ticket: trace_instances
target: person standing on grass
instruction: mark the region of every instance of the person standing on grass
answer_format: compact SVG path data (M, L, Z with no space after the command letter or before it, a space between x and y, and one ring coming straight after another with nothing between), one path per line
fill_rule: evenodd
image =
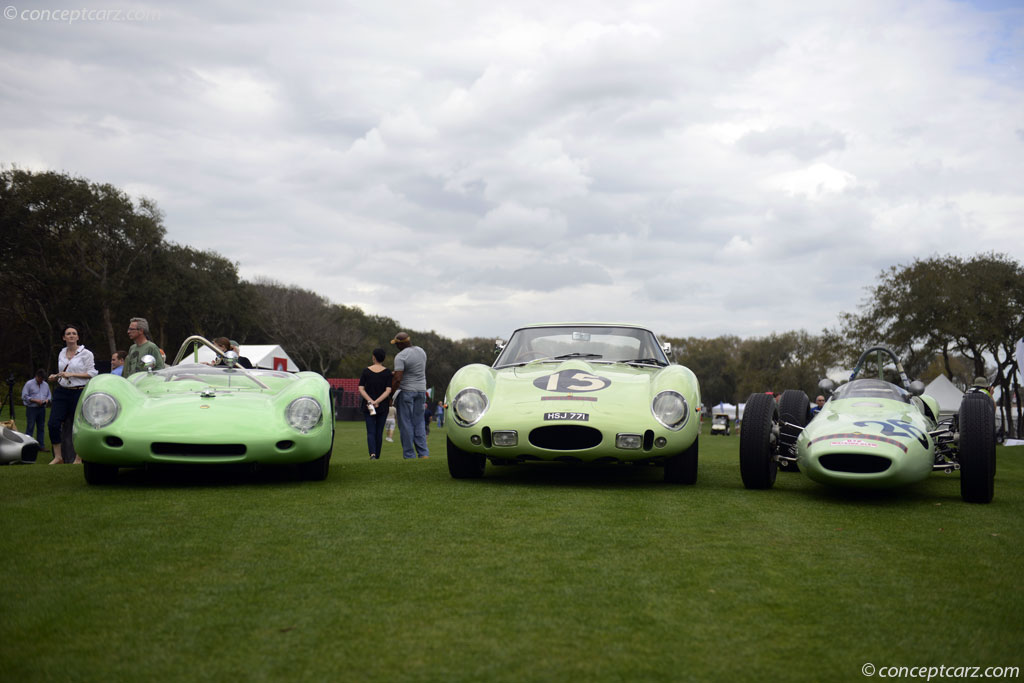
M385 426L386 424L386 433L385 440L389 442L393 442L393 437L397 419L397 413L396 406L392 403L388 411Z
M33 436L39 442L39 452L50 452L45 447L44 434L46 408L51 402L52 396L50 388L46 381L45 371L40 369L35 372L34 378L25 383L22 392L22 401L26 408L26 416L27 426L25 432L28 436Z
M128 352L122 376L126 378L135 373L140 372L146 369L141 359L146 355L152 355L155 360L155 369L161 369L165 367L162 353L158 346L149 339L150 332L148 322L145 318L131 318L128 328L128 336L133 341L133 345Z
M93 353L80 344L80 331L75 325L66 325L63 336L66 346L58 355L58 372L49 376L49 381L56 381L57 385L53 392L52 407L48 425L49 434L54 456L50 464L61 464L71 457L74 451L70 433L74 414L83 389L89 380L98 374ZM75 454L73 464L81 464L81 459ZM62 446L66 441L68 447L62 454Z
M383 349L377 348L372 351L371 365L364 369L359 380L358 391L363 399L362 409L366 425L368 450L370 459L379 459L382 448L384 431L390 408L392 388L392 373L383 364L385 353Z
M392 385L392 393L396 396L398 425L404 459L429 458L423 410L426 400L426 371L427 355L423 349L412 345L410 336L404 332L398 332L391 341L399 351L395 357Z

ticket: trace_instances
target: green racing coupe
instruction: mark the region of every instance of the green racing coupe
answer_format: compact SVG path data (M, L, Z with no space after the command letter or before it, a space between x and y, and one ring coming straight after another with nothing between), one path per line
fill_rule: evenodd
M112 483L119 468L166 464L188 465L265 464L295 464L306 479L323 480L327 475L335 430L328 382L316 373L241 368L236 365L237 353L224 352L203 337L193 335L184 342L172 366L154 371L152 357L143 358L149 369L126 378L111 374L98 375L88 382L76 410L73 432L74 447L83 461L85 480L91 484ZM206 346L217 355L216 365L181 361L198 345Z
M700 390L694 372L669 360L670 345L662 345L651 331L635 325L581 323L534 325L516 329L507 344L499 340L499 354L492 366L472 364L457 371L446 391L448 467L452 478L473 478L483 476L487 460L499 465L547 462L605 464L641 464L663 466L665 481L692 485L697 479Z

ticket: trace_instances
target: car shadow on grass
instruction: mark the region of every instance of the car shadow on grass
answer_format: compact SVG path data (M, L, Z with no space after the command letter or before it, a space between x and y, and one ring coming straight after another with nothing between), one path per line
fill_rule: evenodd
M479 484L507 485L511 483L530 486L605 488L643 487L664 486L683 489L692 487L683 485L666 483L663 479L663 468L658 466L621 464L582 465L559 463L532 463L520 465L498 466L488 464L484 477L474 481Z
M802 478L799 486L789 486L781 476L773 489L775 493L795 496L807 500L828 504L836 504L845 506L888 507L918 506L924 503L936 505L941 504L962 502L958 479L939 481L936 474L933 478L903 487L880 489L870 489L846 488L823 485ZM795 476L801 476L787 474L786 479Z
M305 480L298 466L286 465L233 464L211 465L150 464L142 467L121 468L113 484L107 485L116 487L121 486L159 488L234 486L245 485L275 485L299 482L306 484L318 483Z

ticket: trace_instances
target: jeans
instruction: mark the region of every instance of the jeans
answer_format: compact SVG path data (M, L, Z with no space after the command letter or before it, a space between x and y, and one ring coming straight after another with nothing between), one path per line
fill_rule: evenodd
M371 455L375 455L380 456L382 448L384 431L388 413L388 406L386 402L376 408L376 415L370 415L368 412L364 413L364 417L366 425L368 452Z
M34 405L32 406L26 406L26 414L27 426L25 432L28 435L33 437L38 441L40 449L45 448L44 434L46 407L45 405ZM32 431L36 432L35 436Z
M426 432L423 412L426 395L426 391L416 391L402 390L397 399L397 416L404 459L414 459L418 456L424 458L429 456L426 437Z
M75 452L72 439L72 429L74 416L77 405L82 393L82 389L72 390L58 385L53 391L51 412L47 424L51 445L61 445L62 449L61 454L65 463L71 463L75 458Z

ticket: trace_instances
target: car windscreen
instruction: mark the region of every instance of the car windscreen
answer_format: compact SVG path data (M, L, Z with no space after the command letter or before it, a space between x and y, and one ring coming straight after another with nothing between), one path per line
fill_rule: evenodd
M596 362L644 362L656 365L667 365L668 361L656 338L650 331L638 328L594 326L554 326L550 327L524 328L516 331L494 363L495 368L521 364L533 361L560 360L575 358Z
M909 404L911 395L903 389L886 381L875 379L862 379L852 381L837 388L833 395L832 400L838 400L850 398L869 398L895 400Z
M275 373L271 371L248 371L240 369L228 369L222 366L211 366L203 364L185 364L170 367L157 371L153 374L164 378L165 382L197 382L209 387L229 389L268 389L267 385L260 381L261 374L285 375L291 377L288 373Z

